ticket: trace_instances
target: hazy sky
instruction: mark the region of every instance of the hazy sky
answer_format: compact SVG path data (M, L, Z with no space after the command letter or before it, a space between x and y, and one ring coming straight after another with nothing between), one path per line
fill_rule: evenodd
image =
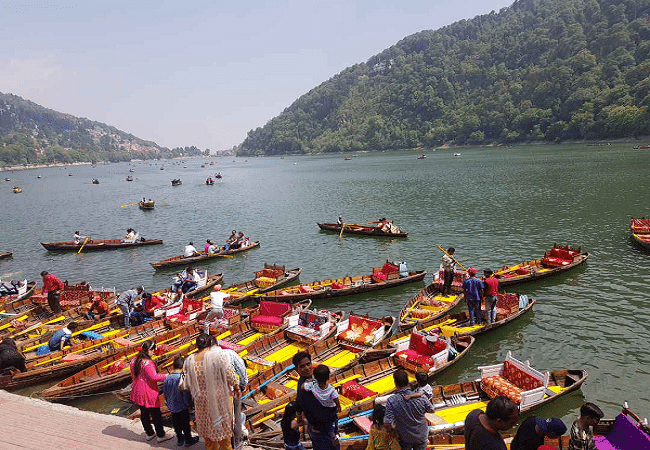
M315 2L309 0L276 2L252 0L168 1L142 0L76 1L3 0L0 5L0 92L12 93L54 110L102 122L167 147L195 145L202 149L222 150L242 142L250 129L262 126L303 94L347 67L366 60L408 35L427 29L437 29L448 24L509 6L512 0L392 0L334 0Z

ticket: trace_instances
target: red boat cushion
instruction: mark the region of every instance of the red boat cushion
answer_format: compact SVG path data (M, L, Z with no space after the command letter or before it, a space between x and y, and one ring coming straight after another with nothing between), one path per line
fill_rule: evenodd
M125 369L129 368L129 364L127 361L119 360L111 364L109 368L108 367L108 372L109 374L113 374L118 373Z
M220 348L225 349L230 349L239 352L245 347L239 344L221 340L217 340L217 343Z
M520 268L516 270L516 273L519 275L526 275L530 273L530 270L525 268Z
M260 315L265 316L283 316L291 310L291 306L287 303L264 301L260 301Z
M339 334L337 338L364 345L368 345L372 344L373 336L372 334L382 326L381 322L377 320L355 316L350 316L349 321L348 329Z
M300 293L312 293L316 291L312 288L308 286L300 286L299 289Z
M372 396L377 395L377 393L363 386L355 381L349 381L344 383L341 391L344 396L354 401L359 401Z
M544 386L543 382L537 378L521 369L509 361L505 361L503 368L503 377L518 387L525 391Z
M560 267L568 265L572 263L574 261L571 259L565 259L557 257L544 257L542 260L542 264L547 267Z
M491 399L502 395L509 398L513 401L518 404L521 402L521 394L522 390L506 379L500 376L491 376L481 380L481 388Z
M264 325L278 325L282 324L283 320L283 318L279 316L273 316L259 315L252 318L251 322Z
M333 282L331 285L332 289L342 289L346 287L343 283Z
M375 272L377 273L373 273L373 278L376 279L383 281L387 280L388 277L386 273L382 272Z
M387 274L394 273L398 273L399 271L399 267L387 262L382 266L381 271L382 273Z

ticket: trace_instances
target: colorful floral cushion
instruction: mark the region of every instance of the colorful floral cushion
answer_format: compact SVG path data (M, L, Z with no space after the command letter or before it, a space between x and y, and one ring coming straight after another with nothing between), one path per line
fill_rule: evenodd
M537 378L527 373L509 361L505 361L503 368L503 377L518 387L525 391L531 390L539 387L543 387L544 383Z
M521 394L522 390L507 380L500 376L490 376L492 377L487 377L481 380L481 388L491 399L502 395L509 398L518 404L521 402Z
M373 341L373 333L382 326L381 322L373 319L363 318L356 316L350 316L349 321L348 329L338 335L338 338L351 342L363 345L371 345Z

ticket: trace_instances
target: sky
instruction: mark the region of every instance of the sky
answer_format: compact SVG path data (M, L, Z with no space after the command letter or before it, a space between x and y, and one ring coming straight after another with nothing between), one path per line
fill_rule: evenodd
M249 130L262 126L302 95L351 65L364 62L405 37L423 30L434 29L509 6L513 0L332 0L316 2L310 0L275 2L257 0L229 1L80 0L76 1L1 0L0 9L0 92L14 94L51 109L101 122L169 148L194 145L201 149L225 150L242 142Z

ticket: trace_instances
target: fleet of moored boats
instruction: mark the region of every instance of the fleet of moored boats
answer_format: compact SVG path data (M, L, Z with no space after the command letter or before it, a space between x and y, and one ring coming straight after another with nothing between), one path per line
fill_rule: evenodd
M328 364L333 374L330 382L338 389L342 407L340 422L342 448L365 448L368 431L363 427L376 398L394 391L392 373L403 368L413 380L416 372L426 372L430 380L470 352L476 336L507 324L531 310L537 300L515 293L499 293L496 322L471 325L467 311L449 314L464 298L461 285L468 273L457 268L451 294L442 295L442 271L435 272L433 282L408 299L396 317L359 316L351 312L310 309L311 301L383 289L424 280L425 270L407 270L399 263L387 261L366 274L295 284L302 269L266 264L251 280L222 289L231 296L224 307L224 317L210 327L220 347L235 350L246 360L249 384L242 397L250 442L281 448L282 438L279 423L285 404L295 397L297 377L290 358L301 349L312 354L312 364ZM143 340L152 339L158 342L154 358L161 372L170 371L174 357L190 353L196 336L204 330L209 303L204 295L223 278L223 274L210 275L201 270L199 286L180 301L170 287L155 293L165 305L152 312L152 321L124 330L122 312L115 306L116 292L93 289L86 284L66 286L61 294L62 314L51 313L45 297L33 281L0 285L15 292L0 296L0 338L12 337L25 357L27 371L7 370L0 374L0 389L13 390L48 380L60 380L39 394L44 400L61 401L93 393L114 391L130 380L128 363ZM588 373L580 368L558 368L543 372L508 354L504 361L477 370L477 381L434 386L435 413L429 417L431 443L461 444L465 415L472 409L484 409L490 398L514 390L522 412L536 408L581 387ZM503 267L495 272L502 287L549 277L584 264L590 256L578 247L555 245L543 257ZM162 239L141 240L127 244L118 239L101 240L87 239L83 242L41 243L47 250L60 251L110 249L162 243ZM242 248L188 257L176 256L150 264L156 269L193 265L259 247L260 240ZM52 332L73 321L78 322L73 344L63 351L45 351ZM364 224L318 224L321 230L378 235L376 222ZM632 219L630 227L634 241L650 249L650 219ZM89 302L98 295L107 300L112 313L103 319L89 320L84 317ZM513 373L522 373L534 381L532 385L518 385ZM504 382L512 390L501 390ZM1 253L0 257L10 257L12 253ZM128 398L123 389L117 395Z

